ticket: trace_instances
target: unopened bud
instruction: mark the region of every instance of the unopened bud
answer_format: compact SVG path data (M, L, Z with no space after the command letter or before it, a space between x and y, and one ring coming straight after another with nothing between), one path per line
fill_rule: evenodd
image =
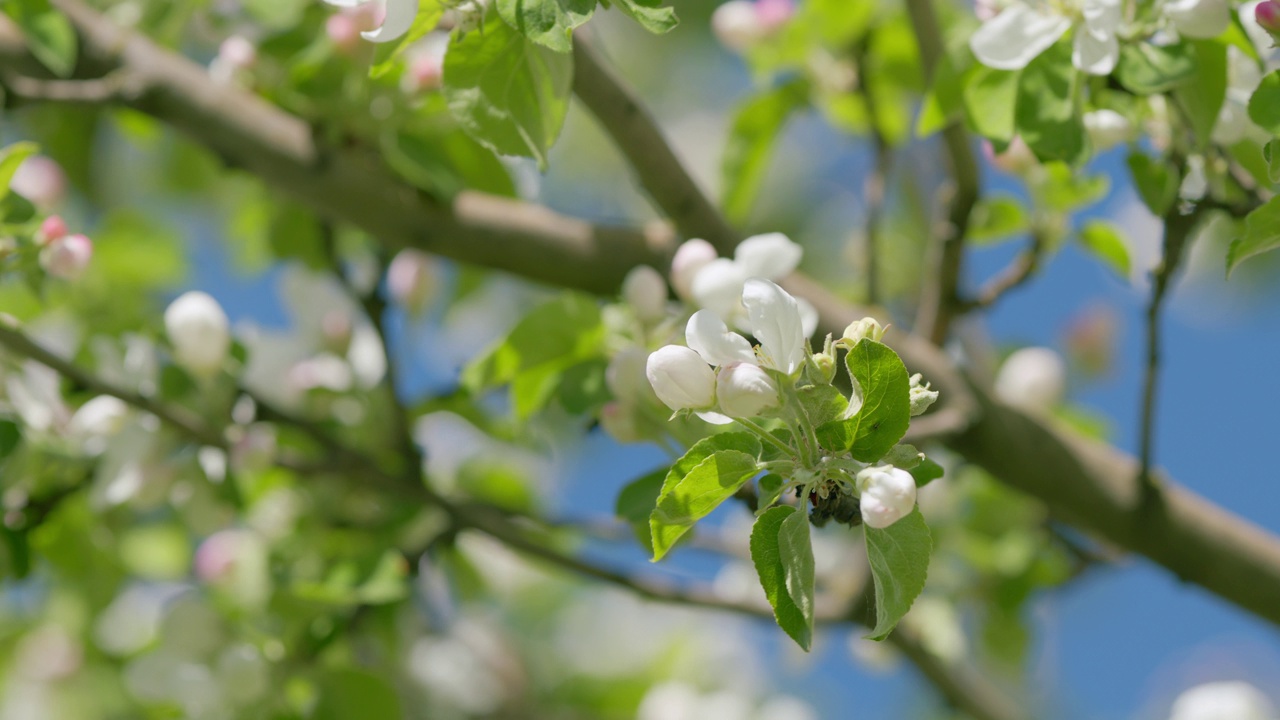
M789 21L795 13L795 5L794 0L756 0L755 5L757 19L762 29L766 34L775 32Z
M861 513L864 523L869 527L877 529L886 528L912 512L916 499L916 487L914 479L907 471L889 466L878 466L865 469L859 472L856 479Z
M402 80L402 88L407 94L412 94L437 90L442 86L444 70L444 58L440 53L429 51L424 51L415 54L411 57Z
M694 278L701 269L718 257L716 250L708 241L700 239L690 239L681 244L673 257L670 274L671 282L677 293L683 299L688 300L692 299L693 285Z
M930 383L922 383L922 375L918 373L910 377L909 399L910 403L910 416L916 416L922 414L938 399L938 391L930 390Z
M650 391L646 377L646 365L649 353L639 347L629 347L616 354L606 367L605 379L606 385L616 400L629 404L634 404Z
M649 355L646 367L647 378L661 401L673 410L710 408L715 401L716 378L710 367L695 351L683 346L667 345Z
M1133 134L1133 124L1123 115L1113 110L1107 109L1100 109L1083 114L1083 123L1095 151L1103 151L1130 140Z
M866 339L878 342L883 338L886 329L873 318L867 317L850 324L845 330L841 339L841 343L850 348L862 340Z
M819 379L825 383L829 384L833 381L837 370L836 360L832 355L825 352L812 354L812 359L819 375Z
M77 280L84 272L90 263L93 252L93 242L85 235L66 235L49 243L41 250L39 258L40 265L49 275L67 280Z
M41 224L36 237L37 243L43 246L60 239L64 237L68 234L68 228L64 220L59 215L49 215Z
M659 272L651 267L640 265L628 272L622 287L622 296L626 303L631 306L638 318L644 323L654 323L666 316L667 284Z
M329 17L326 22L325 31L328 38L340 53L346 55L354 54L359 47L361 39L359 26L355 18L346 13L338 13Z
M1255 6L1255 18L1259 26L1265 30L1275 38L1280 37L1280 4L1272 0L1264 0Z
M759 15L755 3L750 0L731 0L717 7L712 16L711 23L713 33L722 45L737 52L743 52L749 49L762 39L767 33Z
M25 159L14 173L10 182L10 188L28 200L38 208L46 210L56 206L65 198L68 182L65 173L57 162L47 156L35 155Z
M231 342L228 319L221 307L215 299L203 292L191 291L177 298L165 311L164 322L167 334L173 346L175 360L193 374L207 377L216 374L222 367L229 353Z
M757 416L779 404L779 390L777 384L766 371L755 365L744 363L736 363L725 366L720 370L716 384L716 395L720 410L725 415L735 418L748 418Z

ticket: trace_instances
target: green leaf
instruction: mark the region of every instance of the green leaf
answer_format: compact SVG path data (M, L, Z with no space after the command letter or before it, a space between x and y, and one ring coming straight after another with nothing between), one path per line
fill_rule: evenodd
M758 484L757 510L756 515L760 515L767 511L780 497L786 483L785 479L777 474L770 473L760 478Z
M944 474L944 468L930 458L925 457L920 460L920 462L908 470L915 482L917 488L924 487L934 480L941 478Z
M1079 242L1095 256L1102 260L1122 278L1128 278L1131 266L1128 248L1121 235L1121 231L1116 225L1103 221L1095 220L1087 223L1079 232Z
M398 720L403 717L401 705L394 689L389 682L374 674L360 670L343 668L328 670L317 684L319 695L311 717L315 720L344 720L357 717L363 720Z
M422 0L412 25L407 33L394 43L377 44L369 75L373 79L381 78L395 69L404 52L436 28L445 10L444 5L438 0Z
M1146 42L1122 43L1119 61L1114 75L1125 88L1138 95L1148 95L1168 91L1191 76L1196 71L1197 63L1193 46L1187 43L1165 46L1159 46Z
M1280 153L1276 140L1271 140L1263 147L1262 152L1266 167L1266 178L1271 184L1280 183Z
M1064 163L1057 162L1044 165L1044 180L1036 189L1041 203L1049 210L1057 212L1066 212L1075 210L1094 203L1106 196L1110 185L1107 175L1097 175L1087 176L1075 171Z
M784 573L785 586L788 594L804 620L806 634L812 635L814 624L815 565L810 535L810 525L808 517L802 512L794 512L784 519L779 528L778 539L778 551Z
M833 386L829 385L811 385L798 389L797 397L812 426L817 427L842 417L848 411L848 400L842 392Z
M661 559L690 528L731 496L760 470L756 455L732 450L724 450L715 453L700 462L671 489L663 492L650 518L654 561Z
M1129 154L1128 163L1135 187L1146 206L1158 217L1163 217L1176 199L1180 181L1176 169L1167 161L1153 159L1141 153L1136 152Z
M794 508L789 506L778 506L765 512L755 521L750 540L751 556L765 594L773 610L778 625L807 652L812 646L812 626L787 590L787 568L784 564L780 543L780 537L783 524L792 516L804 516Z
M921 138L927 137L941 130L957 118L966 110L964 91L965 85L963 75L959 73L949 55L943 54L939 60L935 69L931 85L924 98L915 126L916 137ZM1012 106L1010 106L1010 119L1012 116Z
M1030 226L1029 219L1020 201L1010 195L996 195L981 199L973 209L968 230L968 239L976 246L991 245L997 242L1026 232Z
M1256 208L1245 218L1243 234L1233 240L1228 250L1227 259L1227 276L1245 259L1280 247L1280 196L1276 196L1260 207Z
M876 624L867 637L874 640L882 640L887 637L924 588L932 545L930 533L918 508L886 529L865 528L866 547L874 585L876 613Z
M498 0L497 7L500 17L527 38L557 52L572 53L572 31L589 20L597 4L597 0Z
M1059 43L1033 60L1021 73L1018 85L1016 124L1018 133L1041 161L1059 160L1071 164L1075 163L1085 151L1085 132L1077 101L1081 75L1070 61L1070 43Z
M648 31L655 34L663 34L673 29L679 22L674 8L663 6L661 0L610 0L614 5L622 12L630 17Z
M1273 135L1280 135L1280 69L1265 76L1251 97L1248 106L1248 114L1252 121Z
M7 198L10 193L10 186L13 177L20 166L25 160L38 152L38 146L31 142L17 142L0 150L0 200Z
M668 493L695 467L705 459L720 451L738 451L758 457L762 451L761 443L754 435L744 432L728 432L717 434L704 438L696 443L679 459L666 472L659 497ZM655 506L650 505L648 512Z
M970 124L978 134L999 143L1008 143L1014 136L1020 72L994 69L979 65L969 73L963 88L963 104Z
M8 420L0 420L0 462L11 454L21 441L21 431L19 426L15 422Z
M531 157L545 170L547 153L560 133L567 110L572 81L573 64L571 55L556 52L530 41L506 24L492 17L483 28L452 40L444 62L445 95L451 113L461 126L478 141L498 153Z
M1211 142L1211 135L1226 96L1227 82L1227 46L1215 41L1192 41L1197 61L1195 72L1175 89L1175 99L1184 109L1192 127L1199 147L1208 147Z
M564 369L600 354L603 331L599 306L593 298L581 294L567 293L538 307L524 317L498 345L468 366L462 373L463 385L474 392L515 381L519 374L551 368Z
M655 507L669 469L662 466L630 482L621 489L615 504L615 515L631 523L646 522Z
M750 100L738 110L727 143L721 169L723 192L722 205L729 220L740 224L748 219L769 167L769 160L779 134L792 114L808 105L809 82L797 79L783 84Z
M24 34L31 52L39 61L55 74L61 77L69 77L75 69L78 52L76 32L68 19L50 4L49 0L4 0L0 5L0 10L17 24Z
M862 403L853 417L824 424L817 429L819 441L827 448L837 451L848 451L860 462L874 462L887 453L905 435L910 419L909 378L905 366L895 352L884 344L868 340L861 340L846 354L846 365L861 392Z

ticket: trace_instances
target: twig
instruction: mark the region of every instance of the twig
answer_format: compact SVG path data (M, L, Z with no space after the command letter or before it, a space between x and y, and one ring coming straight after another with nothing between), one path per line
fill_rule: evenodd
M101 104L113 102L132 102L142 93L136 82L132 82L128 73L116 71L95 79L63 80L34 78L12 71L6 71L0 77L0 81L15 95L23 99L74 104Z
M1029 245L1004 269L981 288L975 297L961 302L959 311L964 312L993 306L1008 293L1020 287L1030 280L1039 268L1047 242L1044 231L1037 229L1032 231Z

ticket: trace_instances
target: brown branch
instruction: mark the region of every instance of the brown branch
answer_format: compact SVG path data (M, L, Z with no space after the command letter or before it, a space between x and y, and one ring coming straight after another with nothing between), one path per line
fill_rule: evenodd
M993 306L1008 293L1020 287L1030 280L1038 270L1047 244L1045 233L1038 229L1032 232L1029 244L1011 263L979 290L978 294L971 299L961 302L960 311L964 312Z
M145 80L143 96L128 105L167 123L231 161L260 176L270 187L306 203L323 217L352 224L394 248L413 246L462 261L518 274L533 280L600 293L615 293L628 269L638 263L661 267L673 244L670 232L596 226L516 201L464 191L448 205L435 204L396 178L374 155L356 148L321 152L304 122L241 90L212 84L201 67L118 28L73 0L55 0L77 26L87 63L76 72L104 74L120 67ZM895 331L887 338L913 372L921 372L943 391L943 403L958 408L968 423L948 439L948 447L1006 483L1045 502L1053 514L1120 546L1143 554L1179 575L1274 623L1280 624L1280 538L1166 480L1160 509L1143 514L1135 503L1137 463L1126 454L1000 404L979 386L973 388L939 347L918 335ZM802 275L787 278L786 286L819 307L822 332L838 332L861 313ZM33 73L34 62L13 26L0 21L0 68Z

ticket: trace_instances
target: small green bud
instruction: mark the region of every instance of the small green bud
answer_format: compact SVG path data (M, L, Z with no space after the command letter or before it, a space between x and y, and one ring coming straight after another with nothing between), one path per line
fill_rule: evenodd
M914 417L923 413L938 399L938 391L931 390L929 383L922 383L922 375L918 373L910 377L909 399L910 403L910 415Z
M850 349L863 339L867 339L878 342L882 339L886 329L873 318L867 317L850 324L845 330L839 343Z
M831 354L824 352L812 354L813 364L817 371L817 379L827 384L831 383L835 376L837 367L835 357Z

